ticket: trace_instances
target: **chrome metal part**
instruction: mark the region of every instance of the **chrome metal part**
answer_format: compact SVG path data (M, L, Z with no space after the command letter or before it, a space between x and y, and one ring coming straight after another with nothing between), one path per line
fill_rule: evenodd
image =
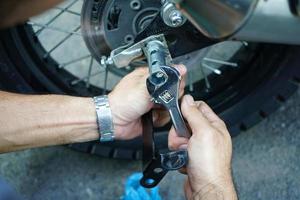
M132 45L136 36L142 29L148 25L157 14L161 5L159 1L153 1L131 0L127 1L121 0L107 0L103 1L95 0L90 0L88 1L84 1L81 13L81 31L85 42L89 50L95 59L96 59L99 63L103 55L108 56L111 52L111 50L123 46Z
M244 41L263 42L291 44L300 44L300 28L299 5L299 1L292 5L290 0L208 0L204 1L184 0L173 0L179 9L200 31L208 37L218 39L228 39Z
M131 0L130 5L131 9L136 10L140 10L142 6L142 4L140 0Z
M150 74L149 78L147 80L147 87L148 91L151 96L154 103L162 105L169 113L171 117L173 124L178 135L182 137L191 137L183 119L179 106L178 99L179 101L179 86L181 78L180 73L173 67L171 65L172 60L167 45L164 41L164 37L165 36L161 35L162 40L151 40L146 43L146 47L142 49L147 58L149 64Z
M300 44L300 17L292 13L290 5L288 0L270 0L266 1L264 0L259 0L256 7L251 16L241 29L235 33L232 37L232 39L239 40L251 41L264 42L276 43L291 44Z
M110 57L106 60L106 64L109 65L113 65L118 68L121 68L126 67L131 63L138 60L145 58L143 49L147 47L147 43L148 45L151 41L155 41L156 43L160 42L163 46L167 46L167 44L164 36L162 35L154 35L156 36L151 36L131 46L129 45L124 46L116 49L112 51ZM166 61L167 63L171 62L171 58L170 53L167 57Z
M112 51L110 57L106 60L106 64L109 65L113 65L118 68L121 68L129 66L129 65L132 61L137 59L143 56L143 52L139 44L136 44L128 48L125 48L128 46L118 48L118 49Z
M147 80L147 88L149 93L153 99L154 103L161 105L168 111L171 117L173 125L175 129L178 136L183 137L189 138L190 134L184 121L180 110L179 103L179 86L181 78L179 73L174 67L166 66L160 66L161 69L165 75L164 82L153 82L150 76Z
M163 66L169 66L172 64L172 60L168 47L166 46L166 42L163 42L158 40L154 40L147 43L146 47L143 48L143 51L146 56L149 66L151 77L149 77L153 80L156 79L160 79L164 77L163 73L160 67Z
M175 68L170 66L172 60L166 43L161 40L150 40L142 50L147 58L149 64L150 74L146 82L148 91L151 96L154 103L161 105L168 111L170 115L177 134L181 137L189 138L190 134L181 114L178 101L179 95L180 73ZM188 162L188 154L187 150L183 150L165 153L160 153L158 149L155 148L155 144L153 132L152 112L142 117L143 125L143 159L144 167L143 176L140 182L141 185L147 188L155 187L170 170L177 170L185 166ZM161 37L164 38L163 34Z
M175 4L171 2L168 0L162 0L162 4L163 4L161 11L161 16L165 24L171 27L179 27L183 25L186 21L187 20L185 16L176 8Z
M104 96L97 96L93 98L95 104L97 120L99 135L100 133L100 141L103 142L112 142L114 139L115 138L114 133L114 128L112 115L109 103L108 98L105 94Z
M161 160L162 166L164 169L171 170L178 170L185 166L188 162L188 152L185 150L179 150L181 151L171 152L167 154L161 154Z
M169 171L173 171L178 170L187 165L188 163L188 153L186 150L182 150L173 152L165 153L161 154L157 153L155 148L152 148L153 152L156 152L151 155L151 156L149 160L148 165L144 166L146 168L143 172L143 176L140 182L141 185L146 188L152 188L158 185L163 178L167 173Z
M204 34L209 37L214 38L224 38L229 36L233 34L246 22L254 8L256 4L257 0L196 0L172 0L177 3L177 6L182 13L187 16L188 19Z
M189 137L189 133L182 116L179 107L178 100L180 79L181 79L179 72L174 68L170 67L172 60L164 35L159 35L155 36L151 36L131 46L122 47L113 51L111 55L108 59L103 59L101 64L113 65L119 68L128 66L132 62L137 59L141 59L144 54L149 62L150 75L147 81L147 87L149 92L152 97L154 102L163 106L169 111L173 124L178 134L182 137Z
M219 60L211 58L204 57L203 60L204 61L205 61L213 63L220 64L233 67L238 67L238 64L236 63L229 62L227 61Z

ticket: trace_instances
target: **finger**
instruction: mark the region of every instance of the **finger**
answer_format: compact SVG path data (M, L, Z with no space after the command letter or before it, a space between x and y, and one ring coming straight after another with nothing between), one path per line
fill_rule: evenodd
M164 126L168 123L170 122L170 116L168 112L164 109L155 109L153 113L153 117L154 127L160 127Z
M175 150L183 149L187 149L188 139L183 137L179 137L176 132L174 128L175 127L172 127L169 133L168 138L168 143L169 149L174 151Z
M184 89L186 85L186 78L187 70L185 66L183 65L175 65L174 67L178 70L181 76L181 79L179 89L179 98L181 98L184 94Z
M136 87L143 88L144 92L146 92L148 95L148 92L146 88L146 84L145 84L147 79L149 75L149 73L148 68L144 67L143 67L135 69L133 72L132 72L126 76L121 80L124 82L132 82L132 80L135 80Z
M179 86L179 99L181 99L185 92L186 83L185 80L186 78L185 77L183 78L182 79Z
M201 101L200 102L199 101L200 105L199 107L201 111L204 115L210 122L221 121L221 120L217 115L205 102Z
M200 103L199 108L200 110L210 123L217 128L222 128L222 129L226 128L226 126L223 120L218 117L217 115L205 102L201 101L202 102L198 102Z
M137 76L135 75L140 76L144 76L149 74L149 69L146 67L140 67L138 68L137 68L128 75L130 75Z
M184 186L185 196L187 200L191 200L192 199L192 195L193 195L189 180L188 178L185 182Z
M212 128L209 121L206 118L199 109L196 102L194 100L192 96L188 95L187 95L183 97L181 108L183 116L187 121L191 129L193 134L197 134L205 129L208 130Z
M187 175L187 169L188 168L184 167L178 170L181 174Z
M183 78L185 76L187 72L187 68L183 65L181 64L177 64L179 65L174 65L174 66L178 71Z

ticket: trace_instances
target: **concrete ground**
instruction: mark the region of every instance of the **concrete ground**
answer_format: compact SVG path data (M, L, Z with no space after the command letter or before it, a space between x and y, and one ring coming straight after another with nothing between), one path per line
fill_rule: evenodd
M65 147L54 147L37 149L14 153L0 155L0 175L8 181L27 199L38 200L42 199L47 200L65 199L114 200L119 199L123 193L125 179L131 174L141 169L141 163L136 161L112 160L84 154L73 151ZM233 163L233 172L239 196L243 200L264 199L280 200L285 199L300 199L300 193L300 92L298 92L278 111L269 118L250 130L233 139L234 148ZM182 186L185 177L175 172L168 175L160 186L163 199L184 200Z

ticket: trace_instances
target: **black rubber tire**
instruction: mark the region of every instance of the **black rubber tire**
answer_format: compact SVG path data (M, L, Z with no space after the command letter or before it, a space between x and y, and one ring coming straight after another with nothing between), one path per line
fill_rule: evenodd
M252 69L258 68L263 72L260 74L255 74L250 80L256 84L248 85L247 80L241 79L236 84L243 83L239 89L239 93L234 101L222 103L222 106L215 102L207 101L211 105L217 105L213 108L226 122L233 137L241 132L240 131L246 130L268 116L279 108L281 104L297 90L300 78L300 46L291 46L267 44L262 44L255 56L247 63L250 73ZM46 70L36 67L40 64L41 66L43 61L35 54L34 49L26 49L26 42L23 41L22 35L17 34L15 27L13 29L1 31L0 48L0 89L8 91L22 93L51 93L88 96L93 92L97 92L97 88L92 88L88 91L79 92L65 83L71 80L54 80L58 70ZM115 142L111 144L102 145L97 142L92 142L81 144L72 144L71 147L80 151L107 157L129 159L139 159L141 156L141 139L136 139L128 142ZM167 148L167 134L160 132L156 136L159 148ZM264 69L273 68L272 73L264 72ZM55 65L54 61L50 59L46 62ZM233 85L227 89L229 93L235 86ZM23 47L27 51L21 50ZM21 49L19 45L23 45ZM222 99L221 95L218 99Z

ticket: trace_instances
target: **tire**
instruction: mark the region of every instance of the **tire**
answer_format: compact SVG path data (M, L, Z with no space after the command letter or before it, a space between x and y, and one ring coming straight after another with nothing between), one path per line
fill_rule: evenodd
M242 77L240 77L233 83L229 85L223 90L215 94L214 98L206 100L221 117L226 123L233 137L241 132L250 128L268 116L275 111L297 90L300 79L300 46L291 46L268 44L259 44L259 46L244 64L247 65L247 69ZM28 30L28 25L22 25L11 29L1 31L0 48L0 88L6 91L29 94L40 94L49 93L88 96L101 92L98 88L93 87L88 89L79 84L76 88L70 86L71 77L73 76L67 72L58 71L57 64L50 58L44 61L36 48L43 48L39 46L32 47L32 43L37 38L26 38L24 33ZM114 158L131 159L141 159L141 139L139 138L134 140L126 142L121 142L117 141L110 144L101 144L94 142L69 145L74 149L91 154ZM167 137L166 128L158 131L155 138L158 143L158 148L167 148ZM227 101L226 95L235 93L234 97ZM193 95L199 98L199 94L195 93Z

